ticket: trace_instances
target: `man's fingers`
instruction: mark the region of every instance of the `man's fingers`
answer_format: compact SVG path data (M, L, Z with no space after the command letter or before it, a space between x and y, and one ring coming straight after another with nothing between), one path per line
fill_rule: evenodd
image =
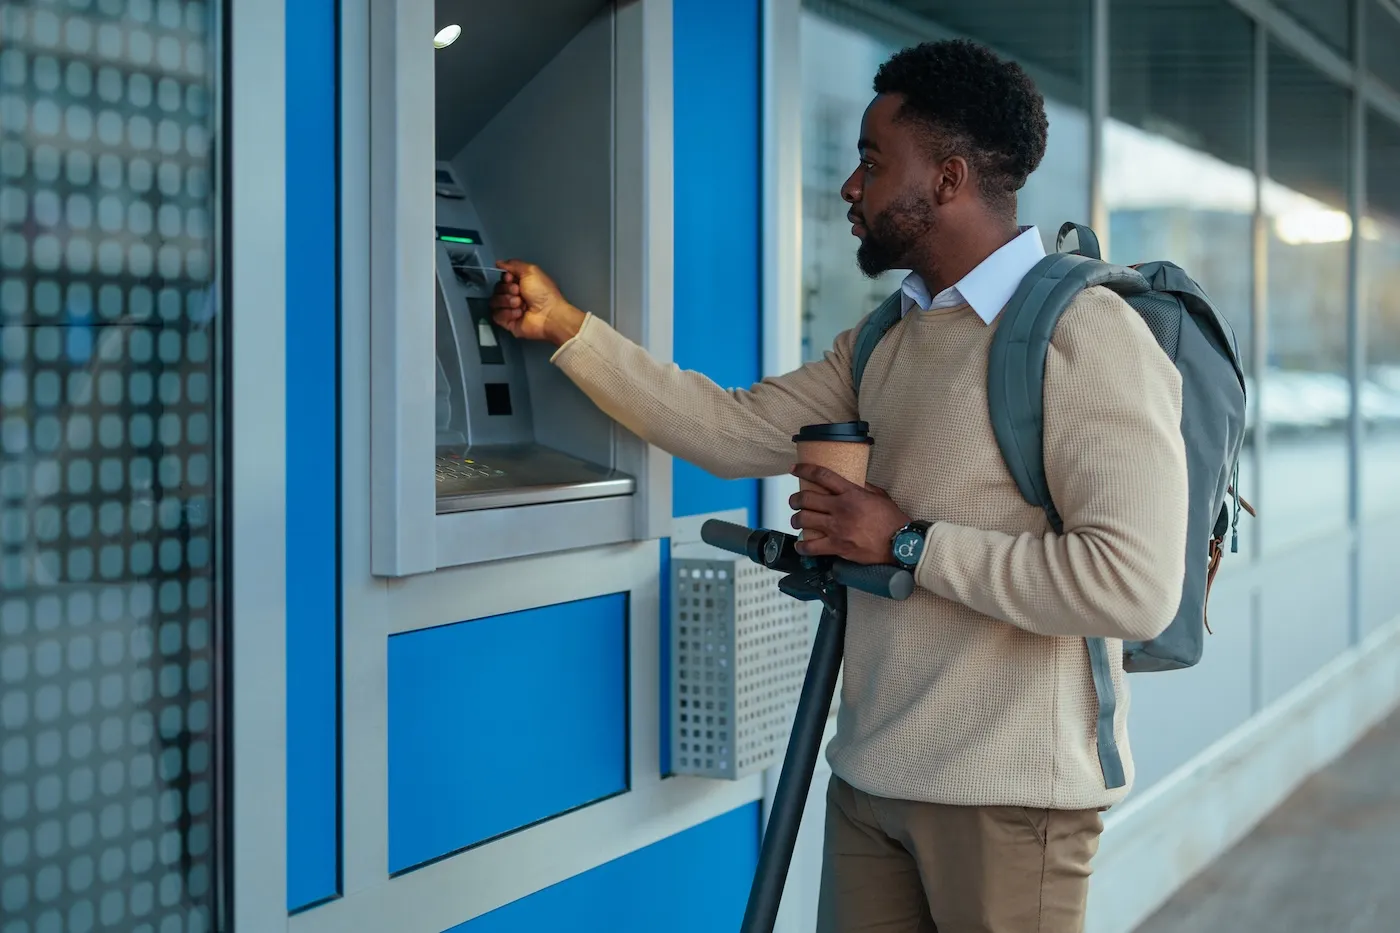
M789 502L790 508L796 511L813 511L827 513L831 512L835 501L833 495L813 490L803 490L790 496Z
M830 516L819 512L797 511L789 521L793 528L808 531L812 531L826 534L830 532L832 523Z
M840 549L839 544L835 538L829 535L809 539L805 537L797 542L795 547L799 554L806 556L839 556Z
M514 336L519 337L520 333L522 315L518 312L513 313L496 313L492 318L495 324L505 329Z
M531 264L517 259L497 260L496 267L504 271L509 276L516 278L521 278L532 269Z
M815 464L805 463L798 463L791 471L792 475L810 482L821 487L833 494L839 494L850 490L859 488L832 470Z

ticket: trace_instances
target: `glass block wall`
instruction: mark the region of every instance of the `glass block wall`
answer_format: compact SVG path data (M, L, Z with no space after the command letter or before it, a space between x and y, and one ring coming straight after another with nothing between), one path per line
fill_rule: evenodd
M221 4L180 0L0 0L0 442L0 933L200 933L221 928L221 602L224 342L219 307L221 223L218 145Z

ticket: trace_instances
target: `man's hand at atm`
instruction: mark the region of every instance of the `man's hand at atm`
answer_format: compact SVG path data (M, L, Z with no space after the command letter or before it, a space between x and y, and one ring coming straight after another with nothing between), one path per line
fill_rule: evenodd
M585 313L569 303L553 280L536 265L518 260L503 260L495 264L503 273L489 301L494 321L517 338L546 341L560 347L578 333L586 317Z

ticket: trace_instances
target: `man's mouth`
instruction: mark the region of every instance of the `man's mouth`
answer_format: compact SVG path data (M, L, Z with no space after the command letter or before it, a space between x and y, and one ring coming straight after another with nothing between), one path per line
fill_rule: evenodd
M847 218L850 222L852 235L859 237L863 236L866 232L866 228L864 224L863 219L853 214L848 213Z

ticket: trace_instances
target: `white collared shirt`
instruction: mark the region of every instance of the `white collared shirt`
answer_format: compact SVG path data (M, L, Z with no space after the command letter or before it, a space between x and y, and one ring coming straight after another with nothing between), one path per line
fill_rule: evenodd
M990 255L955 284L930 297L926 283L916 273L910 272L902 282L902 315L916 307L926 311L969 305L985 323L990 324L1010 300L1022 279L1046 254L1037 227L1021 226L1019 235Z

